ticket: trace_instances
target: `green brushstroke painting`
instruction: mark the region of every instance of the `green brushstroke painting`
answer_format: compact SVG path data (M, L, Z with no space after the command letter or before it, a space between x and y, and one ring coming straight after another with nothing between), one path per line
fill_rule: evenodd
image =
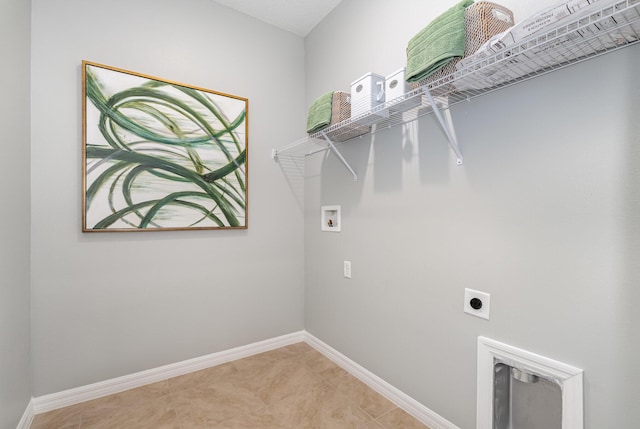
M85 61L83 65L83 191L83 231L120 231L239 228L247 228L247 161L248 99L166 81Z

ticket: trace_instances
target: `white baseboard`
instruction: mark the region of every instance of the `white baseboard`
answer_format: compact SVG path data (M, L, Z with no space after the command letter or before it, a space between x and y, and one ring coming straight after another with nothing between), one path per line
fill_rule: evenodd
M266 340L208 355L183 361L88 385L34 398L31 400L32 414L38 414L99 398L124 391L218 365L306 340L304 330L294 333Z
M432 429L461 429L414 399L358 364L309 333L305 331L305 337L304 341L351 374L360 380L418 420Z
M35 416L34 407L34 402L33 397L29 402L23 415L16 428L17 429L29 429L33 420Z
M433 429L461 429L455 425L331 347L305 330L294 333L216 353L100 382L38 397L32 399L17 429L28 429L35 415L117 393L193 372L289 345L304 341L341 367L421 422Z

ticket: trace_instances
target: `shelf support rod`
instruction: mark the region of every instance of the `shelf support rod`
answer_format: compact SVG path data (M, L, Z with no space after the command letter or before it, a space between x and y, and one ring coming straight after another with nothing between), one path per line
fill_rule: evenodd
M463 157L459 147L451 115L447 105L444 117L427 86L425 84L423 91L427 97L432 108L449 141L450 145L457 157L457 165L462 165L463 161Z
M340 160L353 176L354 182L357 181L357 174L338 150L335 146L334 144L329 138L324 131L320 131L322 135L329 145L331 149Z

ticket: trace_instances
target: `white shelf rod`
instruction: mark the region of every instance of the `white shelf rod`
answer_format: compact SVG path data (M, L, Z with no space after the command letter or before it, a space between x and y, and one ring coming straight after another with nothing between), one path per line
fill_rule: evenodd
M428 88L425 84L423 91L427 97L432 108L449 141L450 145L457 157L457 165L463 165L463 157L459 147L452 119L448 107L445 108L445 115L444 117Z
M337 149L333 143L329 138L324 131L320 131L322 135L329 145L331 149L340 160L353 176L355 183L357 180L357 174L342 155Z

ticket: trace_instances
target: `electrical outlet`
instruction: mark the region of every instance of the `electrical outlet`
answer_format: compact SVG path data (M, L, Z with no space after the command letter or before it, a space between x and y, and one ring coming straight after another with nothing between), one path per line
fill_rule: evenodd
M470 289L465 289L464 308L464 312L484 319L489 320L490 308L490 294Z
M351 266L351 262L349 261L344 261L343 270L343 274L345 278L349 278L350 279L352 277L351 272L352 274Z

